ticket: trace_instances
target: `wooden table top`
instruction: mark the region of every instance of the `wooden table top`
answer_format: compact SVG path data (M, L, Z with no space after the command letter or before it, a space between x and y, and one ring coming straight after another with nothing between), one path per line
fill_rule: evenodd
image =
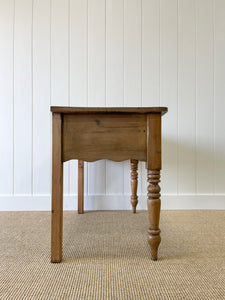
M51 106L51 112L57 113L70 114L82 114L107 113L113 113L130 114L134 114L132 113L138 114L159 113L161 113L161 115L165 114L168 110L168 108L166 107L81 107L55 106Z

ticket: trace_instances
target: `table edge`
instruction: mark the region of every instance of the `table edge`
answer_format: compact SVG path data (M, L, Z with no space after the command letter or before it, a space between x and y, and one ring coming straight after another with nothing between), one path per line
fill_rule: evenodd
M85 114L104 113L111 114L115 113L128 114L140 114L157 113L161 113L161 115L163 115L168 111L168 107L73 107L55 106L51 106L50 109L52 113L74 114Z

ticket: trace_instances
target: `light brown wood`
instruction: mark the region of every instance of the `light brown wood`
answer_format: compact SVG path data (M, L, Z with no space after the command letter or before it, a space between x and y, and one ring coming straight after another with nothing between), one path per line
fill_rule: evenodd
M61 135L62 127L61 113L53 113L52 118L52 200L51 223L51 262L57 263L61 262L62 258L62 237L63 215L63 173L62 150L62 133Z
M160 179L160 171L158 170L147 170L148 192L147 196L148 198L147 202L149 223L150 225L148 231L148 241L150 245L151 249L151 256L152 260L157 260L158 252L158 248L161 241L159 225L160 213L161 204L160 195L160 187L158 183L159 183Z
M159 114L148 114L147 117L147 169L161 169L161 115Z
M78 159L88 161L93 161L103 159L108 159L116 161L121 161L129 159L134 159L142 161L146 161L146 115L142 114L127 114L123 115L119 114L110 114L106 115L102 114L77 115L67 114L63 118L63 162L72 159Z
M84 161L93 161L101 159L109 159L117 161L121 161L127 159L131 160L131 182L133 202L136 210L137 194L137 161L146 161L148 188L148 195L147 199L149 224L148 235L148 239L150 246L152 259L157 261L158 249L161 240L159 227L160 209L161 204L160 197L160 187L159 187L161 163L161 118L168 108L106 108L85 108L51 107L53 114L53 124L52 168L52 218L51 241L51 262L60 262L62 258L62 230L63 188L63 162L72 159L78 159ZM83 190L83 174L80 169L79 195ZM78 200L78 210L83 211L83 196L82 202Z
M78 160L78 213L81 214L83 213L84 209L83 210L84 204L84 161L82 160Z
M138 171L137 173L138 165L138 160L131 159L133 160L130 161L131 167L131 197L131 201L133 213L136 213L136 207L138 203L137 189L138 183Z
M161 159L161 114L148 114L147 117L147 164L146 162L147 170L148 191L147 198L148 214L149 220L148 241L150 245L151 249L151 254L152 260L157 260L158 252L158 248L161 241L159 225L160 213L161 204L160 195L160 188L159 183L160 179Z
M73 113L80 114L92 114L101 113L108 114L108 113L112 114L116 113L129 114L135 113L136 114L159 113L163 115L164 114L168 111L167 107L69 107L51 106L51 111L65 114L69 114Z

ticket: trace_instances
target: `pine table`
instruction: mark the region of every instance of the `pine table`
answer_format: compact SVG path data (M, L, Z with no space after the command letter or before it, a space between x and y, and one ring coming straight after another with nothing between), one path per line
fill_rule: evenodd
M151 250L151 256L152 260L157 260L158 249L161 239L160 234L159 223L161 202L160 199L160 188L159 184L160 180L161 160L161 117L169 110L165 107L115 107L111 108L77 107L61 107L51 106L52 118L52 200L51 223L51 262L58 263L62 260L63 207L63 162L73 159L77 159L81 162L86 161L90 162L102 159L107 159L115 161L131 160L131 181L132 193L131 200L134 212L136 211L137 199L136 193L137 185L137 177L136 170L138 161L145 161L147 170L147 180L148 184L147 193L148 219L149 218L148 240Z

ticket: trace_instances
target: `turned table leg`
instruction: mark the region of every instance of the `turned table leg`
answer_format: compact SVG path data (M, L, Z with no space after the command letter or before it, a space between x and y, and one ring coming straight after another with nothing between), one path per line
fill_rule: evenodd
M61 114L57 113L53 113L52 122L52 200L51 223L51 262L56 263L61 262L62 258L62 241L63 219L63 169L62 154L61 131L62 122L61 118Z
M137 189L138 183L138 171L137 173L138 165L138 160L132 159L130 160L131 168L131 201L133 213L136 213L136 207L138 203Z
M150 245L151 249L151 254L152 260L157 260L157 258L158 248L161 241L159 225L160 213L161 204L160 195L160 187L158 183L159 183L160 179L160 170L147 170L147 177L148 185L147 189L148 191L147 198L148 214L149 222L150 226L148 232L148 241Z
M82 160L78 160L78 213L81 214L83 213L84 201L84 161Z
M147 197L148 214L149 222L148 237L148 241L150 245L151 251L151 256L152 260L157 260L158 248L161 241L159 225L160 213L161 204L160 195L160 188L159 184L160 180L161 160L161 114L152 114L147 116L147 165L146 163L147 171L147 179L148 183L147 192L148 190Z

